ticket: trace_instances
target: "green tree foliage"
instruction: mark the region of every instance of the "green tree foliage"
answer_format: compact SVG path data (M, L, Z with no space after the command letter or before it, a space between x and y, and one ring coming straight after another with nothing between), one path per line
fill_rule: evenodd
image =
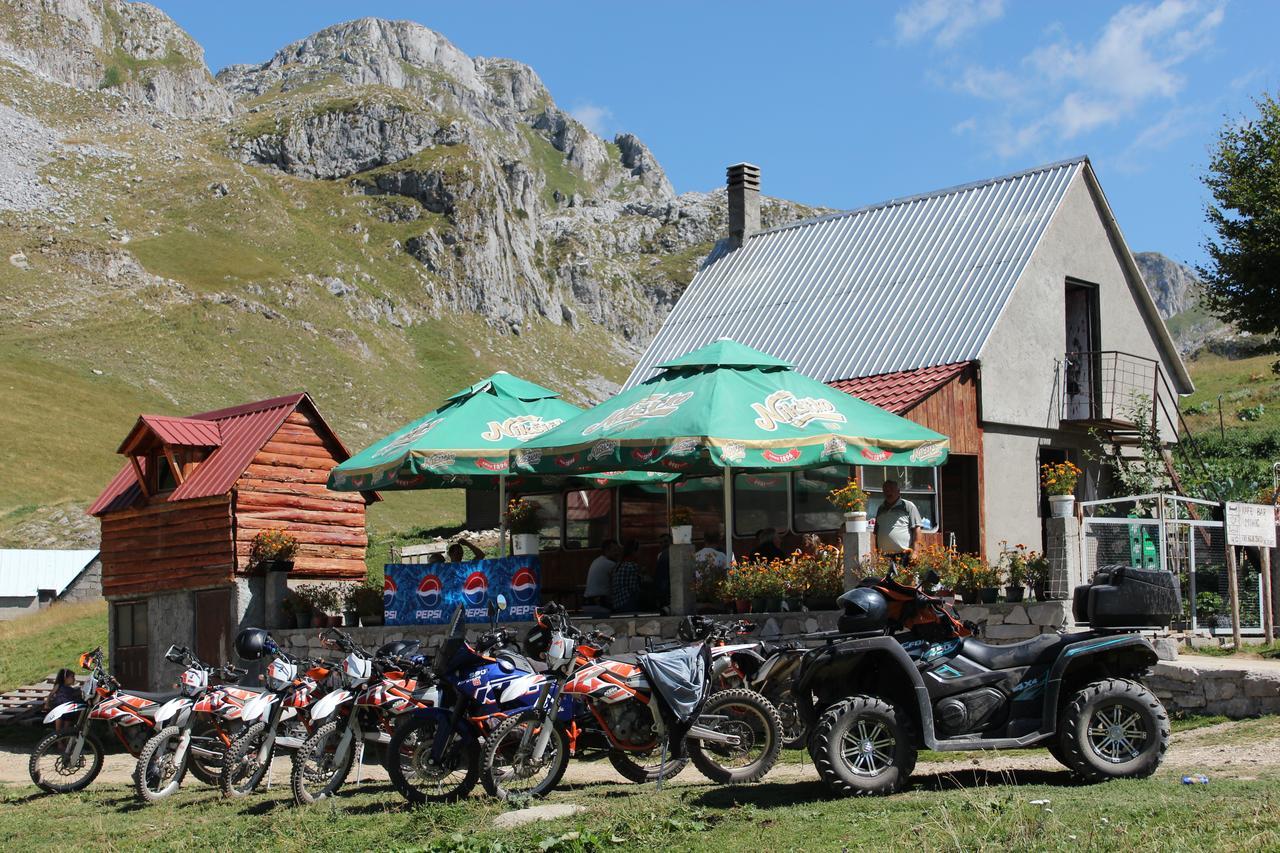
M1271 94L1265 94L1254 102L1259 115L1244 122L1230 122L1221 130L1211 156L1208 173L1201 179L1214 196L1205 213L1216 234L1204 243L1210 261L1196 270L1206 286L1206 305L1214 314L1242 331L1270 337L1272 351L1280 350L1280 147L1280 103Z

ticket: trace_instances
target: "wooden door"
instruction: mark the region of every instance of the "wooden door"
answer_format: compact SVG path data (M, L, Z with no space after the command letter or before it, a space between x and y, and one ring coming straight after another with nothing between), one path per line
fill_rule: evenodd
M956 549L963 553L979 553L981 546L980 513L982 497L979 493L978 468L978 456L953 453L939 471L939 489L942 541L943 546L949 545L953 535Z
M114 649L110 664L112 672L124 687L142 690L149 690L149 676L148 657L149 647L148 604L146 600L112 603L112 618L114 622Z
M232 588L225 588L199 591L195 593L196 655L202 661L209 664L219 664L230 661Z

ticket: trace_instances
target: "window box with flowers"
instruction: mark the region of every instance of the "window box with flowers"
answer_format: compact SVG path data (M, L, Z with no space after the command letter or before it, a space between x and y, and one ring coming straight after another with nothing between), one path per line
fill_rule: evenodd
M513 498L508 503L506 518L507 527L511 534L513 555L536 555L539 551L539 535L541 527L539 508L536 504L523 498Z
M283 528L271 528L259 531L252 539L250 553L250 566L259 571L291 571L294 566L294 561L298 548L298 539Z
M845 486L830 491L827 499L845 515L846 532L867 532L867 515L866 510L868 495L860 486L857 480L851 478Z
M1041 485L1048 497L1052 517L1070 517L1073 513L1075 498L1074 493L1081 469L1069 461L1041 465Z

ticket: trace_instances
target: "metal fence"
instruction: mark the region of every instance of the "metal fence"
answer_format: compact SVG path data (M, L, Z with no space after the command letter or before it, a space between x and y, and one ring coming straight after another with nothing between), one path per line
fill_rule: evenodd
M1156 494L1082 503L1082 567L1085 578L1090 578L1100 567L1118 565L1165 569L1178 574L1183 601L1183 618L1175 627L1209 634L1228 633L1232 631L1224 529L1219 504L1176 495ZM1236 561L1240 600L1240 627L1243 634L1262 634L1262 584L1260 568L1249 549L1242 549L1242 559Z

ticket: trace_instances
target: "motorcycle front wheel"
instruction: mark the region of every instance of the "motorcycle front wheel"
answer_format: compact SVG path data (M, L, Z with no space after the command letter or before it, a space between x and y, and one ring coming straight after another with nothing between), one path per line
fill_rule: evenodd
M351 769L353 756L360 744L353 742L349 744L345 757L340 761L335 760L336 750L345 733L337 720L333 720L320 728L294 753L290 781L295 802L303 806L333 796L341 788Z
M400 794L411 804L430 802L450 802L463 798L471 792L480 776L480 749L477 740L456 735L445 754L438 761L432 760L432 749L438 726L438 717L414 718L396 729L387 747L388 753L386 767L392 783Z
M568 762L569 744L562 727L544 721L540 713L527 712L507 719L488 737L482 772L490 783L484 787L503 799L523 797L542 797L554 789L564 775ZM551 727L542 758L535 760L532 753L543 731L544 725Z
M260 750L268 734L267 725L258 721L242 731L232 742L226 752L219 780L219 787L225 797L243 797L255 790L269 771L274 754L274 742L264 761L259 759Z
M732 745L700 740L692 736L687 738L686 745L691 761L704 776L719 784L740 784L758 781L766 775L776 762L782 746L782 726L777 710L762 696L754 691L743 689L731 689L712 694L700 712L698 725L718 733L738 737L738 744Z
M86 733L79 756L73 761L71 757L80 734L78 729L67 729L50 733L38 743L29 760L29 772L32 780L40 789L50 793L70 793L79 791L91 784L101 770L104 756L103 746L94 735Z
M181 743L182 729L177 726L166 726L149 739L140 752L136 769L134 774L135 792L141 802L155 803L176 792L180 787L187 770L189 751L179 760L176 755Z

